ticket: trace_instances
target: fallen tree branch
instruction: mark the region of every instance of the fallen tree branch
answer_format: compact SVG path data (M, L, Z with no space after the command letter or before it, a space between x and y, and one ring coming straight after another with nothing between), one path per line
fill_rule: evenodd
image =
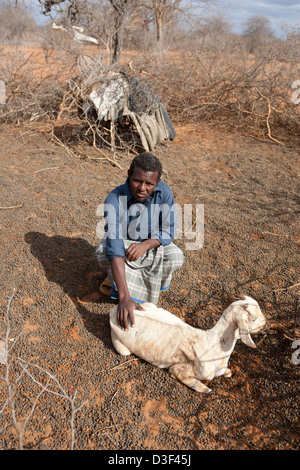
M51 140L52 140L65 149L72 157L77 158L84 158L83 156L77 155L67 146L54 134L53 129L51 133L52 135Z
M22 204L18 205L12 206L4 206L0 207L1 210L13 209L18 208L20 208L24 205Z
M295 322L290 322L271 320L273 321L269 321L269 325L270 329L278 331L283 333L284 337L288 339L293 341L297 339L300 339L300 328L295 326Z
M109 158L106 154L99 149L96 144L96 135L92 125L91 124L88 120L86 120L93 135L93 148L94 148L105 157L100 160L107 160L114 165L116 165L119 169L123 169L120 164L117 163L114 157L114 159ZM115 157L115 153L114 151L114 155Z
M75 404L77 392L67 392L54 375L36 364L27 361L23 358L15 356L22 371L17 375L13 382L11 376L11 352L17 343L24 330L15 339L10 339L11 328L9 319L11 304L17 289L13 289L12 294L7 303L6 318L6 329L5 338L1 345L3 349L0 359L0 364L4 365L5 369L3 376L0 376L0 381L4 382L6 389L6 398L3 405L0 409L0 415L4 412L5 408L9 407L13 427L17 435L19 451L24 449L24 437L27 426L35 411L40 398L45 392L68 401L71 407L70 420L71 434L70 445L72 451L75 445L75 419L76 413L82 409L82 407L86 405L87 401L82 402L78 405ZM30 400L31 407L27 413L22 405L22 412L23 416L19 416L17 406L18 400L16 396L18 389L22 385L21 381L26 374L40 389L33 401ZM30 369L34 369L40 373L46 376L45 384L40 381ZM9 346L9 341L13 341L12 346Z
M268 113L266 117L266 123L268 131L268 134L267 134L270 139L279 144L284 145L284 143L278 140L271 135L271 131L269 123L269 121L271 114L272 109L276 111L278 111L273 107L271 106L269 98L264 95L256 88L256 90L262 98L266 99L268 104Z
M294 288L295 287L296 287L300 286L300 283L295 283L297 284L294 284L285 288L275 289L274 292L278 292Z
M59 169L59 167L46 167L48 168L44 168L37 170L34 172L35 174L43 171L50 170Z

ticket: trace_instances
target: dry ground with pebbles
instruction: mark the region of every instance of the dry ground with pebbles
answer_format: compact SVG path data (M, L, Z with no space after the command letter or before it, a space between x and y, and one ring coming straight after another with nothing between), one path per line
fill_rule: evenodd
M1 261L1 339L5 331L5 313L12 290L16 289L9 311L10 326L9 345L24 331L12 349L10 361L11 385L17 380L22 359L32 377L23 372L14 398L19 421L30 412L41 389L37 382L45 385L51 373L67 396L75 399L75 404L82 407L76 414L72 426L70 400L51 393L60 391L52 377L47 390L39 398L22 438L24 449L68 449L74 436L74 449L171 450L241 449L294 450L299 448L299 366L293 360L292 341L274 329L266 337L256 338L257 350L238 342L229 362L234 375L229 379L220 377L211 381L211 395L200 395L174 380L167 373L131 356L125 359L117 354L111 344L108 313L113 303L98 291L105 274L98 266L93 253L96 245L96 209L111 189L124 181L131 157L121 154L118 160L123 170L112 166L90 147L73 145L73 150L88 158L76 158L36 128L4 126L0 130L1 167L2 185L0 209L2 238ZM156 149L165 169L164 180L172 187L177 203L204 204L205 228L204 247L197 251L186 251L184 237L175 241L185 252L185 265L175 275L170 289L161 295L160 305L196 327L211 328L234 296L242 293L255 297L268 319L293 321L299 289L299 196L298 188L299 150L202 126L178 127L175 141ZM0 448L17 449L18 443L7 406L1 418ZM6 397L3 382L0 389L1 407ZM5 371L4 365L0 365L1 377Z

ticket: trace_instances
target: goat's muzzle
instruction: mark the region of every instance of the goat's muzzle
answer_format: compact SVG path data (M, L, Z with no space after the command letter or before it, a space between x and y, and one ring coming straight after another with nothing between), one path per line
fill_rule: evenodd
M262 326L257 328L255 331L251 331L251 335L255 336L256 335L264 334L265 335L269 332L270 328L270 326L268 322L266 321Z

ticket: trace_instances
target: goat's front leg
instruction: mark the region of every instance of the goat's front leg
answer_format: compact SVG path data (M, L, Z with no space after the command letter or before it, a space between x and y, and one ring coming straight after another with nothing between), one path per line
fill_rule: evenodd
M200 393L209 393L212 391L197 379L194 373L193 368L190 364L182 363L172 365L169 369L169 373L172 375L184 384Z
M123 356L126 356L131 354L131 351L125 346L122 343L119 339L114 331L112 329L111 333L111 337L113 345L118 353Z

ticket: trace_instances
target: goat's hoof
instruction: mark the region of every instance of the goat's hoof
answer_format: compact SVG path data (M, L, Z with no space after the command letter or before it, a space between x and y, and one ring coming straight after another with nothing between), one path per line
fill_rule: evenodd
M226 369L223 375L224 375L224 377L228 378L232 376L232 373L230 369Z
M203 384L201 384L201 386L196 388L196 392L197 391L202 394L208 394L212 392L212 389L211 389L205 385Z

